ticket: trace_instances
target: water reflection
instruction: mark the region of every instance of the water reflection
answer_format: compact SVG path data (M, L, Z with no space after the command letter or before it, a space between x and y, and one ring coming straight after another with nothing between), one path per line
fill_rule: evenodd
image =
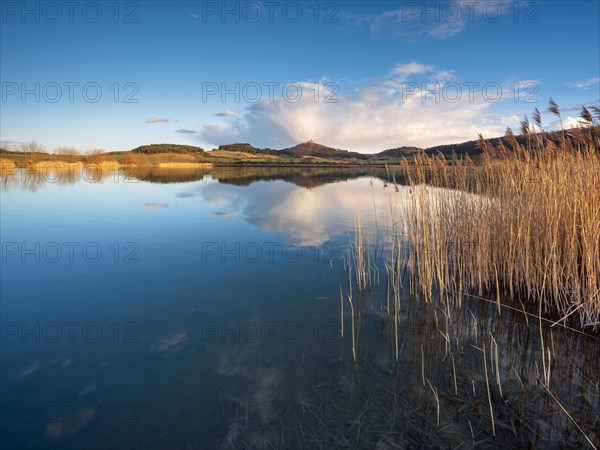
M36 169L17 169L11 172L2 173L1 191L20 190L35 192L50 185L67 186L75 186L81 183L101 184L107 182L125 182L133 180L126 170L108 170L96 165L91 164L87 166L66 166L50 165Z
M399 327L399 359L396 363L395 318L386 308L388 292L383 253L378 254L381 282L355 295L358 363L355 367L348 332L341 338L340 284L349 283L343 265L314 260L312 253L296 261L286 261L278 252L273 261L226 258L204 259L201 250L206 241L224 242L230 252L236 242L262 242L288 239L309 246L331 240L343 247L353 233L358 210L373 247L391 228L389 208L400 211L410 203L411 189L386 182L386 173L303 168L275 169L206 169L151 169L133 180L124 172L105 172L97 182L88 182L82 173L65 174L55 183L18 171L3 184L2 211L3 241L32 242L102 241L106 257L96 264L23 263L21 257L8 257L1 274L3 324L25 324L32 332L23 336L3 327L2 357L0 361L3 441L10 448L418 448L535 448L589 446L579 426L594 443L600 439L600 370L597 339L543 323L544 340L551 351L550 390L542 385L541 346L537 319L469 297L463 299L463 308L451 308L438 297L428 304L410 294L410 280L404 278ZM51 323L97 324L103 332L102 339L49 342L34 327ZM138 264L122 264L109 250L115 241L139 245ZM53 416L37 411L45 405L73 405L70 413ZM102 417L89 416L90 403L102 409ZM343 316L345 329L350 330L351 319L346 305ZM79 198L71 187L86 188ZM57 189L29 194L52 185Z
M93 183L108 181L125 183L140 180L156 183L181 183L197 181L217 180L221 183L242 186L247 186L258 181L267 181L284 180L301 187L312 188L335 182L366 176L385 178L395 173L393 169L388 170L381 168L345 168L269 167L217 166L212 168L198 167L180 167L134 166L116 170L107 169L97 165L90 165L83 167L51 165L36 169L15 169L2 171L2 189L18 188L34 191L48 184L68 185L82 182Z
M215 183L201 186L196 193L203 201L223 209L241 214L253 225L264 231L283 233L302 245L308 245L343 238L348 239L348 233L353 230L356 218L356 211L361 211L366 226L371 228L375 234L375 223L378 218L382 231L388 224L389 196L378 179L375 183L367 177L345 183L343 190L333 183L310 189L299 188L289 183L278 181L267 183L256 183L243 188L237 186ZM393 193L394 201L408 203L409 188L402 187L398 193Z
M168 168L139 166L118 171L95 169L68 169L58 172L54 167L47 170L29 171L19 169L13 174L6 174L2 184L2 190L20 189L34 192L48 185L76 186L82 183L101 184L105 183L128 184L144 181L155 183L186 183L198 181L176 194L179 199L197 198L218 208L212 214L225 218L240 214L250 223L265 231L285 233L301 245L310 245L342 236L348 238L348 232L354 228L355 214L359 209L368 227L377 225L385 228L389 221L390 196L395 187L381 181L397 174L388 175L389 171L379 168L304 168L216 167L212 169L200 168ZM397 187L393 202L407 203L409 191L406 187ZM170 207L167 203L146 202L145 207L157 211ZM336 187L333 183L358 179L343 189ZM386 186L389 192L381 187Z

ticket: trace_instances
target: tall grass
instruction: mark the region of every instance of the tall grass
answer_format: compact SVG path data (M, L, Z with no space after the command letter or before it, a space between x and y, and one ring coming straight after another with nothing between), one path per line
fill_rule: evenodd
M388 209L383 236L378 232L375 248L369 242L359 209L356 218L356 233L350 244L345 265L349 284L347 294L340 288L340 333L350 323L355 373L373 372L376 365L369 362L369 335L360 338L361 355L357 348L361 330L361 313L377 283L375 266L384 266L386 273L385 293L372 297L388 315L381 331L388 327L386 351L395 361L394 375L406 380L407 371L421 383L409 383L417 396L407 402L418 406L427 418L427 428L448 440L447 430L462 428L453 447L462 445L469 432L474 446L493 441L523 446L560 441L597 448L598 428L594 420L598 396L595 338L581 335L600 331L600 120L583 107L581 127L542 134L542 114L536 109L532 121L524 117L518 137L509 128L505 136L494 145L480 137L479 145L483 153L477 165L468 157L446 160L444 156L419 154L410 162L404 161L401 174L410 186L387 190ZM386 411L394 428L399 400L411 394L404 381L402 395L394 396ZM523 310L524 321L514 321L510 310ZM551 101L550 112L560 117L559 107ZM552 424L543 429L537 425L551 418ZM588 342L578 349L567 342ZM580 328L577 333L552 327ZM344 314L344 301L349 301L349 314ZM576 398L586 398L574 410ZM381 236L382 259L377 259ZM426 431L413 430L421 437Z
M479 143L483 156L481 164L476 166L468 157L450 162L442 156L418 155L412 164L405 162L403 168L412 190L411 203L403 215L409 257L403 263L410 272L419 291L427 301L436 292L453 295L460 303L463 293L475 293L495 300L501 310L503 297L514 299L522 308L560 323L569 323L589 331L600 331L600 123L583 107L581 127L564 131L558 141L548 134L537 132L525 118L520 129L526 140L522 146L510 129L496 147L481 137ZM551 101L550 112L561 114L556 104ZM536 111L533 122L542 124L540 114Z

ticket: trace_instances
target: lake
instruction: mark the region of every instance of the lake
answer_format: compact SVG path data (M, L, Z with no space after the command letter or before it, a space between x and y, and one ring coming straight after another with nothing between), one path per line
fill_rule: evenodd
M541 448L590 447L600 440L600 369L598 339L545 321L539 330L538 319L506 306L499 313L495 303L467 296L459 309L439 299L426 303L405 284L398 314L390 314L385 264L390 248L386 243L393 223L388 210L391 203L406 205L412 188L394 184L386 169L232 168L209 169L163 170L149 168L135 172L29 174L20 169L2 179L0 232L2 236L0 400L3 448L140 449L263 448ZM368 288L360 291L348 276L349 244L356 239L357 212L375 263ZM540 335L549 347L550 389L539 381L543 376ZM353 285L353 305L345 300ZM345 299L341 312L340 289Z

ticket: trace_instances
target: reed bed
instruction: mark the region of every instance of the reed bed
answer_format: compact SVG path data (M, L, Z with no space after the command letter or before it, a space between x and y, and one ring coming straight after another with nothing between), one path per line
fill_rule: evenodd
M396 247L404 246L410 250L404 261L392 261L391 266L404 266L410 271L417 290L427 302L436 294L449 295L460 302L465 292L496 300L498 309L502 308L502 299L514 299L522 310L532 311L559 324L569 324L593 333L600 331L600 126L591 115L582 127L564 132L558 143L546 135L534 132L526 119L521 128L527 144L521 145L510 129L495 147L481 137L482 163L477 166L467 157L449 162L443 156L419 154L412 164L404 162L403 171L412 190L411 203L403 213L404 234L398 234L396 239L403 240Z
M554 327L565 327L562 339L598 339L588 335L600 332L600 117L582 108L582 126L559 133L540 133L542 115L536 110L532 126L527 118L523 119L520 138L510 130L494 145L480 137L481 159L477 165L468 157L448 160L442 155L417 155L411 163L404 162L401 174L409 186L400 189L400 196L388 191L389 208L384 243L369 244L358 213L354 240L350 245L346 266L349 284L346 296L340 291L341 327L343 331L345 296L351 307L352 347L355 374L369 364L367 351L357 356L354 334L360 335L362 311L369 292L378 283L378 264L386 268L386 286L380 312L386 310L389 345L387 350L394 360L393 374L411 371L418 396L411 404L420 405L415 440L423 443L423 433L456 440L458 446L496 445L500 442L536 444L560 440L597 449L597 409L590 422L588 407L597 408L597 363L587 360L576 372L564 367L564 352L555 350ZM586 404L580 403L576 416L562 403L583 389ZM417 332L423 339L419 345L408 340L423 319L429 325ZM448 435L453 409L463 430ZM518 324L508 318L521 311L523 336L515 335ZM551 101L550 112L561 115L557 105ZM417 321L410 310L420 309ZM353 285L358 299L352 305ZM380 246L384 256L380 262L377 257ZM472 442L462 440L469 432ZM400 308L408 302L409 312ZM366 336L360 346L367 348Z
M12 160L4 158L0 158L0 175L10 175L14 173L16 169L16 165L15 164Z

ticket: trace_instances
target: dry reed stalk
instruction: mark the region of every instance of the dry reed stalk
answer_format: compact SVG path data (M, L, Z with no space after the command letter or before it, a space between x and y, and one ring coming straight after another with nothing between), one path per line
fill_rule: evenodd
M597 446L593 443L587 435L575 421L573 418L560 402L549 389L550 388L546 387L546 390L548 394L552 397L561 409L582 434L586 440L594 450L597 450Z
M455 361L453 355L451 355L452 361L453 372L454 380L455 395L457 396L458 394L457 382L456 371Z
M437 427L441 426L440 425L440 407L439 396L437 390L434 389L429 380L427 380L427 384L428 383L433 394L436 400L437 408Z
M340 285L340 330L341 336L343 339L344 335L344 319L343 296L341 284Z
M498 345L496 341L490 331L491 340L490 349L491 352L492 348L492 342L494 347L495 369L496 375L496 379L500 394L501 398L503 395L500 376L499 361L498 349Z
M422 360L421 370L422 374L422 385L425 386L425 361L424 348L425 347L421 346Z
M494 416L493 411L491 395L490 391L488 375L487 366L486 353L485 349L485 345L484 343L483 348L484 370L488 397L490 413L491 422L492 426L492 433L494 436L496 435L495 430Z
M348 300L350 305L351 311L351 318L352 344L352 348L354 363L356 366L357 362L356 346L355 337L355 319L354 308L351 295L348 295Z

